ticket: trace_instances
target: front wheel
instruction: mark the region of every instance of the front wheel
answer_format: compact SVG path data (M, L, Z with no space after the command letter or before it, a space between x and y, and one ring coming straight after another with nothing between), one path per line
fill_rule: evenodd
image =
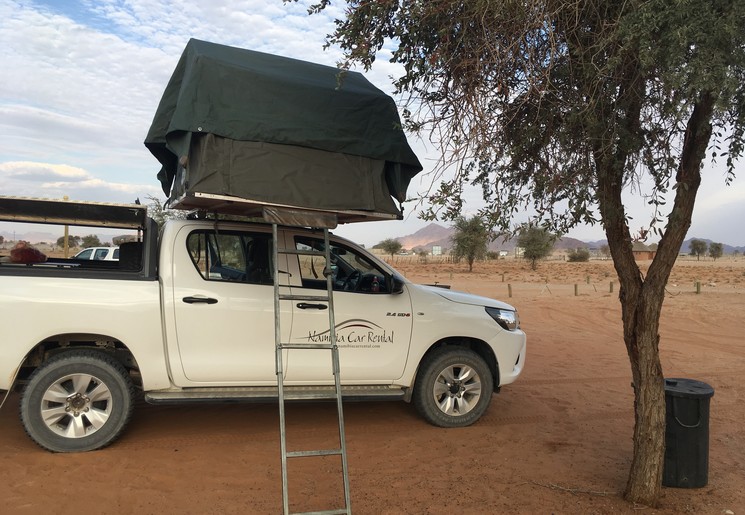
M428 422L440 427L465 427L477 421L487 409L493 393L493 377L489 368L481 356L469 349L444 347L435 351L424 359L417 377L413 397L413 401L418 411Z
M54 452L80 452L99 449L113 442L123 431L131 416L133 405L133 384L123 365L111 356L100 352L87 350L76 350L63 353L42 364L32 375L21 399L21 419L28 435L41 447Z

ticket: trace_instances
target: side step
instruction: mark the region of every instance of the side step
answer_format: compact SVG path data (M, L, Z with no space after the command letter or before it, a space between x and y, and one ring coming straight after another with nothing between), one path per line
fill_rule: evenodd
M187 388L179 390L161 391L151 391L145 393L145 401L151 404L170 404L212 402L276 402L278 398L278 390L276 386L261 387L203 388ZM393 388L382 386L341 386L343 401L374 401L401 400L405 398L407 392L403 389ZM284 386L284 393L285 400L304 401L335 400L334 385L329 386Z

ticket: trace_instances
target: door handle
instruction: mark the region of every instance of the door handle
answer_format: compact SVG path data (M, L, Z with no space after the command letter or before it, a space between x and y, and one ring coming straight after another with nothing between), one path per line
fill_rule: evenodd
M328 306L324 304L317 304L301 302L297 304L297 307L301 309L314 309L323 310L327 309Z
M218 302L217 299L201 296L187 296L182 299L184 302L189 304L198 303L214 304Z

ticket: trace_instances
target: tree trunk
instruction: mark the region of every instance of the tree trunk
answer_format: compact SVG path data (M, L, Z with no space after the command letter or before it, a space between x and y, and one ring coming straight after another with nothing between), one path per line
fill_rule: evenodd
M598 168L598 203L620 284L619 297L621 303L624 339L631 366L635 400L634 405L635 422L633 439L634 447L631 467L624 497L631 502L656 507L660 496L664 454L665 414L664 381L659 354L659 322L666 284L690 224L697 191L701 180L700 169L711 134L711 119L715 97L705 93L695 105L687 125L676 180L676 196L665 231L659 243L656 255L644 279L634 259L630 234L621 197L623 172L618 165L626 161L615 156L611 159L597 151L595 158Z
M634 298L626 294L626 289L622 284L620 293L623 310L624 339L631 364L635 420L633 440L634 450L625 495L628 500L651 506L655 506L659 497L663 470L665 418L664 381L659 355L659 317L664 297L664 284L661 292L645 283Z
M665 282L661 285L644 280L633 256L631 238L623 213L619 187L608 185L610 195L604 203L604 224L620 285L619 298L621 303L624 340L631 367L634 396L634 410L635 420L633 441L634 447L632 462L625 494L626 500L655 507L660 494L664 448L664 434L665 412L663 378L658 349L659 337L658 332ZM619 216L612 216L613 211Z

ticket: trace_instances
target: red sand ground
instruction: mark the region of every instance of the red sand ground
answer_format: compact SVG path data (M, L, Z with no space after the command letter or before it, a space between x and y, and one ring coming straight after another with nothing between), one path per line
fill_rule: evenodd
M542 263L534 273L522 262L503 261L477 265L471 274L464 265L401 263L397 266L416 282L452 284L453 288L507 300L517 307L529 339L528 361L523 377L494 397L487 415L473 427L448 430L432 427L418 417L412 406L401 402L345 404L352 508L357 514L536 513L597 513L702 514L745 513L745 381L745 261L679 262L671 278L661 324L661 355L665 376L699 379L715 387L711 402L709 484L699 489L664 488L660 508L633 506L621 498L631 458L633 418L629 366L622 341L617 287L609 293L614 274L610 263ZM273 405L232 405L157 407L139 404L127 432L108 449L85 454L57 455L40 450L25 434L17 417L18 395L12 395L0 414L0 493L3 513L175 513L202 514L282 512L277 408ZM337 458L313 458L290 463L291 509L297 511L321 510L342 505ZM289 441L291 448L318 448L333 446L335 423L333 404L303 404L288 407ZM702 281L702 294L695 294L694 282ZM510 283L514 297L507 298Z

